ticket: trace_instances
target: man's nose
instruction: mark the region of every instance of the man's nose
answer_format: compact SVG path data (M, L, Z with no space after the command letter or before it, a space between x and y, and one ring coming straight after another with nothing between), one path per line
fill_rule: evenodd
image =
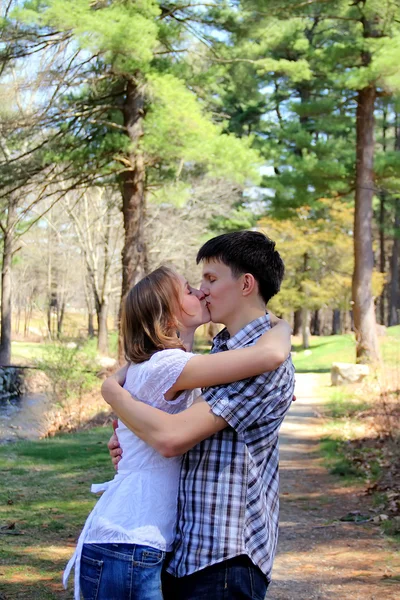
M204 297L207 297L209 294L209 289L206 282L202 282L200 286L200 290L203 294Z

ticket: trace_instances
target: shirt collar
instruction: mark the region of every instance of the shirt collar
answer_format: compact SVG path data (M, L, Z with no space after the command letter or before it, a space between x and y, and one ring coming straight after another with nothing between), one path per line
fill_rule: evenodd
M267 313L247 324L232 337L230 335L227 329L225 328L215 336L213 341L214 347L218 348L224 344L226 344L228 350L238 348L251 341L256 337L258 337L264 333L266 329L270 329L270 317Z

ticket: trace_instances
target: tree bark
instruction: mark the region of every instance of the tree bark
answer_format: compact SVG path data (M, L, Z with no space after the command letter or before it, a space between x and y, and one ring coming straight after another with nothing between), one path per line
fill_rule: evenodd
M102 354L106 355L108 352L108 328L107 324L108 308L108 303L107 299L104 299L99 308L97 313L98 329L98 351Z
M301 309L297 309L294 313L294 318L293 335L295 336L299 335L301 331L302 311Z
M399 259L400 251L400 200L396 198L395 205L394 238L391 259L391 276L389 296L389 326L393 326L399 324L400 320L399 316L400 308L400 292L399 277L400 263Z
M386 265L385 246L385 203L386 195L383 189L380 194L380 201L379 224L380 260L380 272L384 274ZM380 323L385 326L385 304L386 286L384 286L381 295L379 299L379 307Z
M352 285L354 322L356 334L356 362L361 363L370 363L378 360L379 356L375 311L371 287L371 282L374 263L373 259L372 236L372 202L374 190L373 168L374 150L374 109L376 94L375 86L371 85L358 92L357 101L356 130L356 183L354 233L354 248L355 262Z
M93 307L93 299L92 292L91 283L87 275L85 282L84 290L85 292L85 298L88 311L88 336L90 339L94 337L94 330Z
M122 193L122 206L124 229L125 233L122 254L122 277L121 308L129 290L145 273L145 267L147 263L144 233L145 201L145 167L144 158L140 148L140 142L143 135L144 113L145 106L144 93L144 85L132 79L127 82L126 96L123 110L124 124L131 143L131 149L127 157L126 171L121 175ZM123 360L123 348L121 329L119 335L119 359Z
M61 339L65 313L65 307L66 303L65 300L62 300L61 305L60 307L60 303L58 303L57 308L57 339Z
M380 272L384 274L386 265L385 242L385 207L386 193L383 188L380 192L379 230L380 252ZM387 135L388 123L387 116L388 112L387 105L384 103L382 114L383 125L382 126L382 136L383 140L382 145L382 149L384 153L387 151ZM384 286L379 301L379 307L380 323L385 326L385 308L386 286Z
M15 219L16 215L16 204L11 198L8 205L6 225L3 231L3 255L1 281L2 285L1 290L1 326L0 349L0 365L9 365L11 361L11 334L12 312L12 283L11 279L12 263Z
M321 335L321 331L320 312L318 308L317 310L313 311L312 317L311 320L311 327L310 325L311 333L312 335L319 336Z
M303 349L309 349L310 339L309 315L309 310L307 307L303 307L302 310L302 341Z
M341 333L341 313L339 309L335 309L333 310L332 321L332 335L340 335Z

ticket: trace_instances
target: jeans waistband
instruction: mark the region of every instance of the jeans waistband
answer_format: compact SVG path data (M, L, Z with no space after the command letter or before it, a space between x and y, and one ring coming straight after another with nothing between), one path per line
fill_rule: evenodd
M83 551L90 551L91 548L100 550L104 555L116 558L120 560L130 561L134 559L135 554L138 550L151 552L160 556L160 559L165 557L166 552L157 548L137 544L117 543L108 543L100 544L92 543L90 544L83 544Z

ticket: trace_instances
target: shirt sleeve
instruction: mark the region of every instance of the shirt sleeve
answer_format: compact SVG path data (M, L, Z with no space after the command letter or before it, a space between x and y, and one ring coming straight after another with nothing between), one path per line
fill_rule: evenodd
M202 395L209 405L214 414L221 417L234 429L239 433L244 433L251 430L256 425L258 429L262 423L270 432L279 427L292 401L294 386L294 370L290 359L287 359L277 370L237 382L209 388L204 391Z
M138 399L146 403L167 411L169 406L180 405L182 404L181 408L185 408L191 404L187 403L192 393L183 392L177 396L174 400L165 400L164 395L176 382L188 361L195 355L195 354L178 349L167 349L155 353L149 360L140 382L140 386L138 390ZM128 377L124 387L134 389L134 385L130 385Z

